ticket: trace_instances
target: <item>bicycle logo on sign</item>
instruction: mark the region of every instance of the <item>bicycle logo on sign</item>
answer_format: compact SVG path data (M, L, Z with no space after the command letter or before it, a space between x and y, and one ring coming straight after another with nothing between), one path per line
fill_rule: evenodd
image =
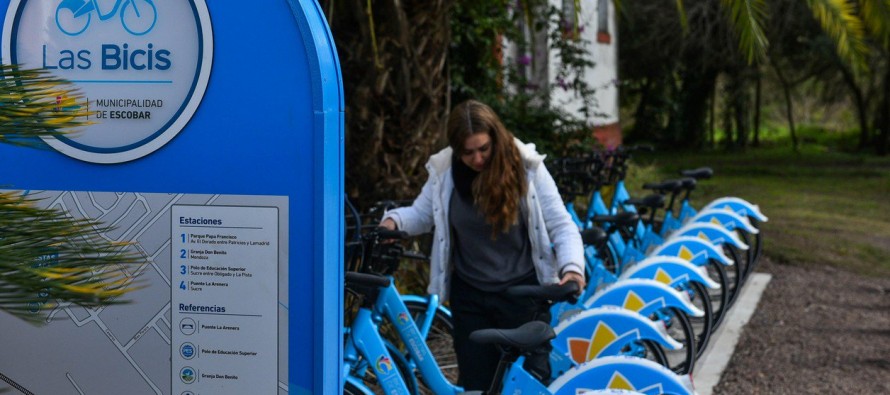
M116 0L113 9L108 13L102 13L96 0L62 0L56 10L55 18L57 26L63 33L69 36L76 36L84 32L89 27L94 11L100 20L104 21L111 18L119 12L121 23L125 30L131 34L138 36L146 34L152 30L157 20L157 10L152 0Z

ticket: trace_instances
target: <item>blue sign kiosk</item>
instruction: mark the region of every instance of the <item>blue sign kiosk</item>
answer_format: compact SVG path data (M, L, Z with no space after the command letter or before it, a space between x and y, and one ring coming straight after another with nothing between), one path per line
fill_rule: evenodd
M318 4L311 0L286 0L246 2L187 0L0 0L3 9L2 62L44 69L73 82L88 102L91 124L77 134L45 140L46 150L0 146L0 183L41 197L45 206L61 208L73 216L99 220L115 228L102 235L109 240L129 242L145 262L137 267L119 268L143 287L127 296L133 303L90 310L67 304L34 307L50 319L40 328L0 314L0 349L16 358L0 358L0 373L32 393L133 394L317 394L337 392L342 349L343 105L340 70L332 37ZM70 98L58 97L62 112Z

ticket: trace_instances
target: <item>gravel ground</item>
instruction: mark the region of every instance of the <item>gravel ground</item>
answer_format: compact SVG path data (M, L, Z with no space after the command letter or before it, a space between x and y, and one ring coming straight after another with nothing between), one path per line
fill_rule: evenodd
M890 394L890 278L868 277L828 267L806 267L770 262L767 257L756 270L774 275L767 287L753 316L744 329L735 352L713 394Z

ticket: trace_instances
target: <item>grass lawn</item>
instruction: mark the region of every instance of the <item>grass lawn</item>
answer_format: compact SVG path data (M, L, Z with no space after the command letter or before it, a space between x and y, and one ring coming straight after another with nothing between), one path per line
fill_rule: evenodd
M680 169L709 166L715 170L715 177L701 182L693 195L694 206L701 207L711 200L723 196L736 196L758 205L769 221L761 226L764 233L764 253L779 262L797 265L830 265L866 274L890 277L890 158L854 155L813 149L797 154L786 148L751 149L744 153L711 152L705 153L671 153L637 154L633 160L641 169L637 178L628 177L628 185L637 197L643 182L677 177Z

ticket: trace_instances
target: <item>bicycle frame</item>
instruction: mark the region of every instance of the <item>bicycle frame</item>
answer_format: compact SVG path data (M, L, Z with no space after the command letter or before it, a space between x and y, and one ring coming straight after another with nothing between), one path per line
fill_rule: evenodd
M416 295L401 295L402 302L417 302L415 303L426 305L426 309L424 312L423 319L420 323L415 321L424 340L427 336L431 327L437 311L441 312L450 319L451 317L451 311L440 304L438 295L433 294L433 295L420 296Z
M735 218L726 219L722 217L713 222L686 222L685 220L694 217L696 213L689 203L687 199L682 199L681 204L681 214L678 218L673 215L672 207L666 207L663 223L659 232L655 232L651 226L639 221L636 228L635 237L640 245L640 250L645 251L668 242L673 237L679 235L695 235L716 245L721 245L727 243L746 251L747 247L731 232L734 228L732 224L742 220ZM616 185L611 211L616 213L619 207L626 211L636 212L634 205L624 204L630 197L623 180L619 180ZM697 225L712 224L723 226L723 229L708 227L701 228L701 232L696 232L691 228ZM738 198L728 199L717 199L735 203ZM758 214L759 210L754 207L749 210ZM698 233L704 233L705 237L701 237ZM729 207L737 207L733 205ZM746 212L743 208L742 212Z
M358 365L363 357L368 363L369 367L374 370L380 384L387 394L400 395L410 395L404 380L393 363L393 357L388 351L380 334L372 312L366 308L360 308L349 331L344 349L344 359L342 375L344 381L341 385L348 381L358 386L367 392L371 392L366 388L350 378L352 369Z
M644 260L651 256L677 256L688 260L697 265L706 265L709 259L714 259L725 265L730 265L734 263L728 258L710 242L696 237L674 237L666 241L649 254L644 254L635 244L639 244L639 239L635 237L629 242L624 240L618 232L612 232L609 236L608 248L612 249L619 261L617 266L619 275L631 264ZM595 190L591 195L591 209L588 213L586 224L592 227L592 219L596 214L607 215L613 214L617 211L608 209L599 191ZM616 189L616 195L621 191L626 191L623 186ZM713 215L734 215L726 211ZM642 222L636 228L638 232L642 229ZM618 194L613 200L617 200Z
M392 281L389 286L381 289L374 307L374 311L378 316L387 318L394 326L400 338L406 346L411 359L423 377L426 384L437 394L457 394L463 392L463 389L448 382L438 366L432 353L425 343L425 338L428 333L434 314L426 314L426 318L419 328L412 318L402 298ZM432 313L436 312L433 308Z

